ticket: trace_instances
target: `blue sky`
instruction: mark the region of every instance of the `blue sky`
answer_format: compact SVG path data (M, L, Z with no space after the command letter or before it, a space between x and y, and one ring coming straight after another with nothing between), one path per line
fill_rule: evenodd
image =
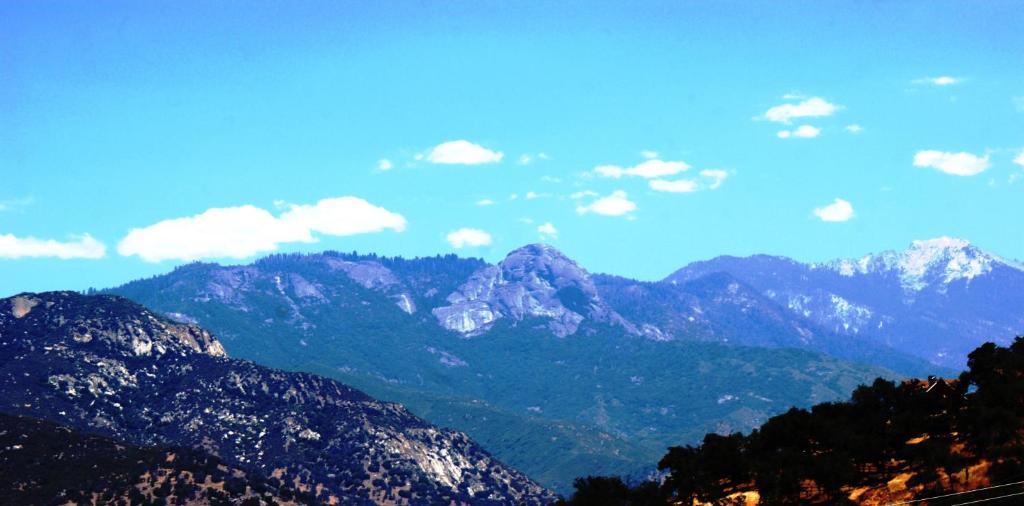
M355 250L407 256L454 252L495 261L517 246L546 239L591 270L658 279L688 262L723 254L769 253L816 261L905 247L911 240L946 235L962 237L1005 257L1024 258L1024 66L1024 7L1015 2L528 2L382 3L44 2L0 3L0 293L110 285L164 272L189 259L238 263L275 251Z

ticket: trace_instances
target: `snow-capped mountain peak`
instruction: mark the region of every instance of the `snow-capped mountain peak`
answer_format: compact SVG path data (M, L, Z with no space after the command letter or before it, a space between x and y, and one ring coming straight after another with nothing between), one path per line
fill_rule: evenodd
M941 288L951 283L960 280L970 281L991 272L997 264L1022 269L1019 265L983 251L964 239L943 236L931 239L912 241L909 247L902 251L889 251L852 260L848 259L835 261L824 265L847 277L870 274L893 274L898 276L904 289L911 291L919 291L930 286Z

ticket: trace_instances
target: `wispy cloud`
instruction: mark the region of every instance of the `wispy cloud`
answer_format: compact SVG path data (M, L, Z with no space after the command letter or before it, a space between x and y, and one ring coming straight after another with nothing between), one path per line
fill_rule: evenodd
M96 259L103 258L106 253L106 246L88 234L72 237L70 241L59 241L51 239L38 239L34 237L18 237L12 234L0 234L0 258L5 259L35 258L82 259Z
M21 198L4 200L0 200L0 212L9 211L19 211L33 204L35 199L32 197L23 197Z
M649 187L655 191L671 193L691 193L706 190L714 190L720 187L729 175L728 171L720 169L705 169L698 173L699 177L691 179L680 179L674 180L656 179L649 181Z
M844 130L852 134L858 134L862 132L863 131L863 127L861 125L857 124L851 124L844 127Z
M848 201L837 197L832 203L821 207L815 208L812 213L821 220L827 222L844 222L850 220L854 215L854 210L852 204Z
M824 117L833 115L840 107L820 97L811 97L796 103L788 103L772 107L765 112L761 119L786 124L790 124L794 118Z
M437 164L474 165L496 163L502 161L504 154L498 151L494 151L465 140L454 140L437 145L426 154L425 158L429 163Z
M376 165L377 170L382 171L387 171L393 169L393 164L390 160L385 158L386 159L379 159Z
M792 130L782 130L777 132L777 136L784 139L791 138L812 138L816 137L820 134L821 130L811 125L802 125L797 128Z
M637 209L637 205L633 201L629 200L626 192L621 190L617 190L606 196L597 198L586 204L578 204L576 208L576 212L581 215L590 213L607 216L620 216L627 215Z
M581 190L583 191L578 191L571 194L570 197L571 199L576 200L588 197L595 197L599 195L597 192L590 190Z
M558 230L553 224L549 222L545 222L545 223L537 227L537 231L540 235L542 240L554 239L558 239Z
M489 198L484 198L479 200L474 203L478 206L490 206L495 204L495 201Z
M913 162L914 167L934 169L950 175L963 176L974 176L990 168L989 155L980 156L965 152L956 153L933 150L924 150L916 153Z
M665 161L657 159L649 159L631 167L623 167L616 165L602 165L595 168L594 173L602 177L613 178L631 177L652 178L670 176L690 169L690 165L683 161Z
M361 198L346 196L321 200L313 205L289 204L286 211L277 216L264 209L251 205L223 208L212 208L194 216L164 220L149 226L134 229L118 244L118 252L125 256L138 256L146 261L180 260L187 261L215 258L245 258L261 253L276 251L281 244L317 242L317 234L329 236L345 236L378 232L389 229L399 232L405 230L406 220L401 215L371 204Z
M471 247L488 246L492 244L492 236L487 232L479 229L469 228L461 228L447 234L446 238L453 248L460 249L468 246Z
M539 160L549 160L550 158L548 154L544 152L540 152L535 154L527 153L521 154L516 162L520 165L528 165L535 162Z
M707 184L707 188L713 190L719 188L729 175L728 171L720 169L706 169L699 172L702 177L708 178L710 180Z
M926 77L913 80L913 84L923 85L944 86L948 86L963 83L963 78L948 76L937 76L935 77Z
M699 191L699 185L697 181L688 179L670 180L656 179L649 182L649 187L653 190L661 192L678 193L689 193Z

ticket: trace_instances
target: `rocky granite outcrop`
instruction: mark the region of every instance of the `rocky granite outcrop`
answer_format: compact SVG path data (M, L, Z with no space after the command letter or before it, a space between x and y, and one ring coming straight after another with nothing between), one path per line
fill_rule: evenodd
M474 336L486 332L498 319L506 319L516 322L539 318L555 336L564 337L575 334L585 320L617 326L631 334L641 333L635 326L625 320L602 300L589 273L553 247L543 244L533 244L514 250L499 264L480 269L447 298L449 305L436 308L432 311L442 326L467 336Z
M43 419L139 446L172 445L200 449L235 467L270 477L328 504L445 503L543 504L552 499L551 494L519 473L496 461L463 434L439 429L415 417L399 405L381 402L345 385L311 374L283 372L226 357L218 341L197 326L171 322L126 299L114 296L86 296L68 291L39 294L24 294L0 300L0 412Z

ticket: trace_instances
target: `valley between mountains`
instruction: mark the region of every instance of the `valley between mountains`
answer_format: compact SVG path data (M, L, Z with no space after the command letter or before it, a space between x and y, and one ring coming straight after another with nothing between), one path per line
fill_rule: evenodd
M319 374L363 390L374 397L400 403L431 424L462 431L500 460L554 491L568 494L574 478L589 475L648 476L667 447L700 440L707 432L749 431L786 409L846 398L855 387L875 379L950 375L963 366L967 353L988 339L1004 345L1024 327L1024 271L1019 264L984 251L960 239L940 238L913 242L906 250L813 264L773 256L723 257L687 265L661 281L645 282L589 272L549 244L520 247L496 265L454 255L408 259L332 252L270 256L247 265L188 264L162 276L135 281L104 292L124 296L182 324L198 324L215 335L230 355L275 368Z

